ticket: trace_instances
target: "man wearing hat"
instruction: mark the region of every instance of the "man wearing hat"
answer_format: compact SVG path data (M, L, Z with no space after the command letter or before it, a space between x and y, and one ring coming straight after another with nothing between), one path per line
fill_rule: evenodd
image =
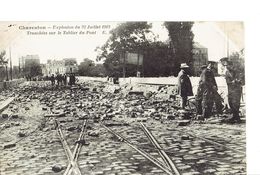
M184 110L187 104L187 100L188 96L193 96L192 86L190 80L190 79L187 73L189 67L186 63L182 63L180 67L181 70L178 75L178 93L182 98L182 102L181 106Z

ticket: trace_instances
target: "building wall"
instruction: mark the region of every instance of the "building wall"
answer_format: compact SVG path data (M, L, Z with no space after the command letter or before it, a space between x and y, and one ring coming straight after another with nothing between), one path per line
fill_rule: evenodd
M194 47L192 51L193 53L193 68L194 76L199 76L201 72L201 66L207 64L208 60L208 49L206 48L198 48Z
M78 72L78 68L77 63L75 58L65 58L67 59L59 60L48 60L46 66L46 73L43 75L48 76L49 76L53 74L61 74L76 73Z

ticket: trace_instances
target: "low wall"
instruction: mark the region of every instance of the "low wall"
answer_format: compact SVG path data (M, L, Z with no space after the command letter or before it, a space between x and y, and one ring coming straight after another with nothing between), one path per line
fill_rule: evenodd
M164 85L177 86L178 82L178 78L176 77L159 77L153 78L155 77L148 78L144 78L131 77L127 78L119 78L120 84L149 84L160 85ZM220 92L227 93L227 87L226 82L224 77L216 77L216 81ZM193 89L194 94L196 94L199 82L200 77L190 77L191 82Z
M125 84L123 83L134 84L152 84L177 85L178 81L178 78L176 77L155 77L157 78L152 77L144 78L131 77L127 78L121 78L119 79L120 83ZM226 86L226 82L224 77L216 77L216 81L219 87L220 86ZM193 85L198 85L200 77L190 77L190 79Z
M90 81L97 81L106 82L107 80L107 78L99 77L89 77L81 76L77 76L77 77L79 81L79 82Z
M176 77L144 77L146 78L140 77L141 78L135 77L130 77L126 78L119 78L119 83L120 85L129 84L133 85L142 84L161 85L177 86L178 78ZM224 77L215 77L218 87L218 92L221 93L225 101L226 104L227 102L227 86L226 81ZM77 77L79 80L79 82L89 81L93 81L108 82L108 80L107 78L95 77ZM190 77L191 82L193 89L194 96L197 92L197 90L199 82L200 77ZM245 93L245 89L243 86L243 99L242 101L244 102ZM112 79L110 78L109 82L112 83L113 83Z
M140 77L141 78L135 77L129 77L127 78L119 78L119 83L120 85L127 84L135 85L136 84L148 84L161 85L165 85L176 86L178 83L178 78L176 77L144 77L146 78ZM224 77L216 77L216 80L219 90L224 93L227 94L227 87L226 82ZM79 80L79 82L90 81L94 81L107 82L107 78L97 77L83 77L81 76L76 78L80 79ZM192 85L194 94L196 94L199 82L200 77L190 77L190 78ZM112 82L111 78L109 81Z

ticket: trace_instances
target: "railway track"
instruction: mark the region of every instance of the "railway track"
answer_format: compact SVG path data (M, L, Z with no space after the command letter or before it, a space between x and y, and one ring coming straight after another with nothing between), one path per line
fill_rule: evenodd
M108 132L117 137L122 141L145 157L147 159L153 163L159 168L168 174L182 174L178 168L173 162L171 158L167 155L169 154L172 158L172 155L176 154L176 151L171 151L171 149L169 148L162 148L159 143L144 124L140 123L139 124L141 129L144 131L145 135L153 146L144 146L136 144L137 143L134 144L128 139L120 134L107 127L103 124L100 125L108 131ZM185 134L189 134L192 138L204 141L210 145L213 145L218 151L221 147L221 149L228 150L235 153L241 154L245 159L245 152L229 147L225 145L200 136L194 134L188 133L188 131L181 130L176 128L175 132L180 132L180 135ZM156 159L154 158L150 158L153 156L149 154L150 153L144 151L143 149L153 151L157 151L164 163L160 162L158 166L158 162L154 160ZM207 157L206 159L210 161L217 161L225 163L229 162L220 158L213 158ZM205 159L205 157L203 157L195 155L196 159ZM208 164L212 166L216 165L215 164L209 162Z
M120 139L123 143L124 142L133 149L135 150L143 156L154 164L159 168L169 175L173 175L173 169L176 169L175 172L176 170L177 175L179 175L180 174L176 168L175 166L171 167L171 164L167 163L167 165L166 165L159 161L151 155L143 150L137 147L133 144L127 139L123 136L121 134L117 133L114 131L105 126L106 125L101 124L101 126L107 130L109 132ZM166 155L161 154L162 157L164 161L168 160L168 158L164 156ZM170 169L169 167L170 165ZM158 151L158 148L157 149Z
M80 175L82 174L80 170L78 165L77 160L79 156L80 151L83 144L85 132L86 130L86 126L87 122L88 121L84 120L84 123L81 129L81 132L76 143L76 145L74 149L73 153L72 153L68 144L65 138L61 128L60 125L57 120L55 120L56 124L57 134L58 134L63 147L69 162L69 163L64 173L64 175L70 175L73 171L75 175Z

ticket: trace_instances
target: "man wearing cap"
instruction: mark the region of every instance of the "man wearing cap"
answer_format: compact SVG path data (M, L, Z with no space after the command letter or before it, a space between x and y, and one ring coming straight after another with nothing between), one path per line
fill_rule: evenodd
M232 63L232 62L229 61L228 58L225 58L221 59L222 64L226 67L226 70L225 77L228 88L228 102L233 116L232 117L230 120L232 122L239 122L240 120L239 112L241 96L242 94L242 86L244 81L242 76L238 69L236 69Z
M198 103L198 101L201 102L202 111L197 111L199 115L201 113L203 118L209 118L212 114L212 110L214 102L214 98L217 91L217 86L214 74L212 70L212 65L208 63L207 68L205 65L204 67L201 74L200 78L199 85L196 98Z
M178 93L182 98L182 102L181 106L184 110L187 104L187 100L188 96L193 96L192 86L190 80L189 75L188 77L187 71L189 67L186 63L182 63L180 67L181 69L181 70L178 75Z
M201 72L199 84L197 91L196 98L196 105L197 113L198 115L202 115L202 106L203 92L202 77L202 75L206 74L204 73L202 74ZM207 67L207 65L202 65L201 67L201 71L204 72Z

